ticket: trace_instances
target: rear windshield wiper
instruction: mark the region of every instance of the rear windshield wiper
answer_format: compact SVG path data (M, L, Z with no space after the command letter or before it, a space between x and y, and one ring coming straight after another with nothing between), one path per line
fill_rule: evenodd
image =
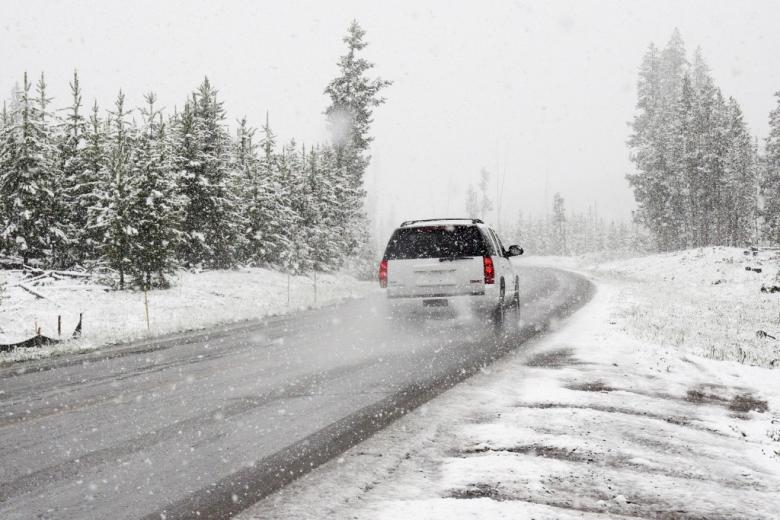
M441 262L449 261L464 260L468 260L474 258L471 256L452 256L450 257L445 257L439 258L440 263Z

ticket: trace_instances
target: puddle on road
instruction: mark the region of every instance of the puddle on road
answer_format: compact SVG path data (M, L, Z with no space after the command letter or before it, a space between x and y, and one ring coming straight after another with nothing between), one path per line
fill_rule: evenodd
M577 391L594 392L610 392L616 390L615 388L608 385L599 379L598 381L586 382L567 385L566 388Z
M728 410L745 413L752 411L763 413L768 411L768 404L766 400L757 399L750 394L741 394L734 397L729 403Z
M749 392L745 392L739 393L730 398L711 392L707 392L706 389L720 388L728 391L728 387L723 387L719 385L701 385L687 391L685 401L696 404L705 404L722 406L737 414L746 414L752 411L763 413L769 410L767 401L759 399ZM740 415L737 417L746 418L746 416Z
M585 364L574 356L574 350L570 348L563 348L555 350L538 353L525 362L525 366L548 368L562 368L566 366L581 365Z

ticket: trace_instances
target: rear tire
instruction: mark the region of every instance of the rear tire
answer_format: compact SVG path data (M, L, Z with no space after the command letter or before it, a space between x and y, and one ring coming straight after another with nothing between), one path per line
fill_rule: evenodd
M498 326L502 326L506 318L505 288L505 283L502 277L501 282L500 295L498 304L492 313L492 321Z

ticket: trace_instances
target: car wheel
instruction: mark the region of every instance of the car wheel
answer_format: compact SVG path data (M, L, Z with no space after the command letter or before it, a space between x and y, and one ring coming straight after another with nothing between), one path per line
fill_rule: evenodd
M497 325L503 325L506 315L505 290L505 284L502 278L501 283L499 302L493 312L492 321Z

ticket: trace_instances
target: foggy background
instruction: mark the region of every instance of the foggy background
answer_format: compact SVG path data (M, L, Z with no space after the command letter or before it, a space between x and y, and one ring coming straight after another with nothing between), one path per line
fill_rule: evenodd
M34 79L44 70L55 107L69 103L69 82L74 68L79 70L87 106L96 98L103 110L110 107L120 87L127 94L129 107L141 106L143 93L154 90L169 113L207 76L219 90L231 123L245 114L253 126L260 126L269 110L271 126L282 141L294 137L307 144L328 139L323 113L328 101L322 90L336 72L336 60L343 51L342 37L353 17L367 30L367 58L376 64L375 73L395 83L385 91L387 103L375 111L373 160L366 177L370 215L378 222L378 243L384 242L390 227L407 218L463 215L467 185L478 182L482 166L503 182L501 225L512 223L519 210L536 215L549 210L553 193L560 190L570 211L583 211L594 204L600 216L628 220L635 204L624 175L632 169L625 144L636 101L635 83L640 60L651 40L663 47L675 26L679 28L689 51L700 44L717 85L740 102L751 131L761 139L767 134L767 114L773 105L772 94L780 88L780 68L765 59L780 51L780 4L771 1L742 3L714 1L404 2L82 2L5 1L0 26L0 92L6 100L26 69Z

